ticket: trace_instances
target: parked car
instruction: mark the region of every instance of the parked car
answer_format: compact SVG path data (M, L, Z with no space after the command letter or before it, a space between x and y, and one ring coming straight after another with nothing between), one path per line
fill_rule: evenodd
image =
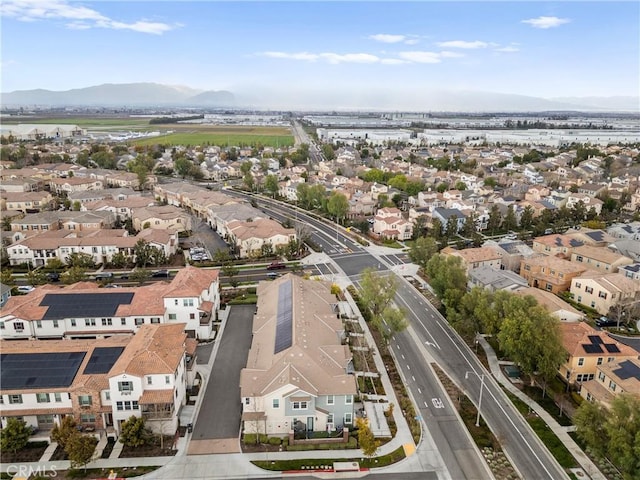
M31 286L17 286L16 289L18 292L23 293L29 293L35 290L35 287Z
M56 272L49 272L51 273L47 273L46 277L49 282L58 282L60 279L60 274Z
M160 270L153 272L151 276L154 278L167 278L171 275L170 274L168 270Z
M109 272L102 272L95 275L95 277L96 280L105 280L112 279L113 277L113 273Z
M269 270L285 269L286 267L287 266L283 263L276 261L275 261L268 265L267 268Z
M609 319L605 316L602 316L595 321L595 325L598 327L610 327L617 326L618 322L614 320Z

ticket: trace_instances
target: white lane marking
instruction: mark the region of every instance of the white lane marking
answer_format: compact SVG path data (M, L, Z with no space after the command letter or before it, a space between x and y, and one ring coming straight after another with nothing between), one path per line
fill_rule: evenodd
M445 408L445 407L441 399L439 398L432 398L432 402L435 408L439 409L441 408Z
M416 381L415 376L412 376L412 380L415 382Z
M425 400L423 403L424 403L426 409L427 407L428 409L428 404Z
M420 394L422 394L422 392L420 388L418 387L417 389Z

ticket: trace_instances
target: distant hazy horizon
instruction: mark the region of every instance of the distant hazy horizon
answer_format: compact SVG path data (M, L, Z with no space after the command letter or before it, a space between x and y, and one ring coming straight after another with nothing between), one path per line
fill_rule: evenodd
M439 92L480 92L548 99L586 97L639 96L640 79L640 4L636 2L430 2L276 2L156 1L134 2L75 2L63 0L5 0L0 4L1 20L2 92L36 89L60 91L109 83L153 82L168 85L183 85L202 90L228 90L248 102L286 107L356 108L361 107L406 109L417 103L437 99Z

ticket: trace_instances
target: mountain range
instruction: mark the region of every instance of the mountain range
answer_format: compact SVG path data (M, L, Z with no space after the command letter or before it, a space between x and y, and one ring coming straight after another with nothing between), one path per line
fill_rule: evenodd
M279 90L271 88L255 88L248 92L200 90L184 86L174 86L155 83L130 83L126 84L107 84L63 91L53 91L41 89L15 91L0 94L2 106L94 106L117 107L127 106L204 107L228 107L266 109L346 110L352 109L410 111L489 112L597 111L640 113L640 98L619 96L605 97L568 97L547 99L532 96L476 91L423 90L414 92L407 92L400 89L390 89L382 91L369 91L363 88L357 91Z

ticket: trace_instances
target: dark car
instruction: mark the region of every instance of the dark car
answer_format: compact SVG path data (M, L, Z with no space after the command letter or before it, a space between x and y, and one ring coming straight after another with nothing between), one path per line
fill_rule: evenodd
M610 327L617 326L618 322L615 320L608 319L608 318L603 316L599 318L595 321L595 325L598 327Z
M47 273L46 277L49 282L56 282L60 281L60 274L56 272L49 272L51 273Z
M267 267L268 270L272 270L285 269L286 267L286 265L280 262L274 261L276 262L273 262L269 265Z
M160 270L153 272L151 276L154 278L167 278L171 275L170 274L168 270Z

